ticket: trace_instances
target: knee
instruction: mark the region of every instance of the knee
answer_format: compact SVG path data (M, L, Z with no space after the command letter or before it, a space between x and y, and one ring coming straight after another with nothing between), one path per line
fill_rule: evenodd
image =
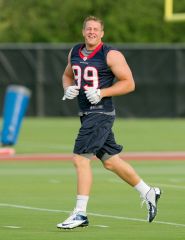
M73 161L73 165L77 168L80 166L81 162L78 156L76 155L74 155L72 161Z
M79 155L74 155L73 158L73 166L74 164L75 168L79 168L86 167L88 164L89 166L89 160Z
M113 171L114 168L113 165L112 161L109 160L105 160L103 163L104 168L108 170Z

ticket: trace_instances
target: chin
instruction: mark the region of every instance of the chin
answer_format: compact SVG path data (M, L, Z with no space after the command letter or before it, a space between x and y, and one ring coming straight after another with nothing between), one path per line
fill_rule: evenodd
M91 41L87 41L86 44L91 47L93 47L97 45L99 43Z

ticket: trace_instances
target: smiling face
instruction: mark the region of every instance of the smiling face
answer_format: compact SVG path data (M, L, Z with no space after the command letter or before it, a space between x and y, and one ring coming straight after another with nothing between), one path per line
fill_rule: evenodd
M86 47L88 50L92 50L96 48L101 42L101 40L104 34L103 28L100 22L92 20L90 20L86 22L82 31L83 36L85 40Z

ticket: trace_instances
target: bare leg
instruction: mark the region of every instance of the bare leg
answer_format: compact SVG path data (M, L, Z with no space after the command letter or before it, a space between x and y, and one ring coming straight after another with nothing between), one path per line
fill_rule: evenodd
M109 170L113 171L115 173L122 179L129 184L134 187L135 186L141 181L140 177L137 174L133 168L126 162L122 160L119 156L120 155L114 155L114 156L104 161L103 162L104 167Z
M74 164L76 168L77 178L77 195L87 195L87 197L90 193L91 188L92 184L92 176L91 163L90 159L84 157L80 155L75 154L73 160Z

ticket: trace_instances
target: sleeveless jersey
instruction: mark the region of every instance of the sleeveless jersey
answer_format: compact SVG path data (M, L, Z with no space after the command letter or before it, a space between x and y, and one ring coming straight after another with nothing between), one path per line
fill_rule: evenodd
M91 88L96 88L98 89L110 87L113 83L115 77L111 70L107 64L106 59L107 54L110 50L114 49L102 43L100 43L92 53L86 57L82 54L81 50L85 47L85 44L78 44L74 46L71 52L71 64L74 76L75 83L79 88L78 103L81 113L97 112L108 113L114 111L114 106L112 102L112 97L108 97L102 98L100 102L95 105L90 103L88 99L86 98L85 91Z

